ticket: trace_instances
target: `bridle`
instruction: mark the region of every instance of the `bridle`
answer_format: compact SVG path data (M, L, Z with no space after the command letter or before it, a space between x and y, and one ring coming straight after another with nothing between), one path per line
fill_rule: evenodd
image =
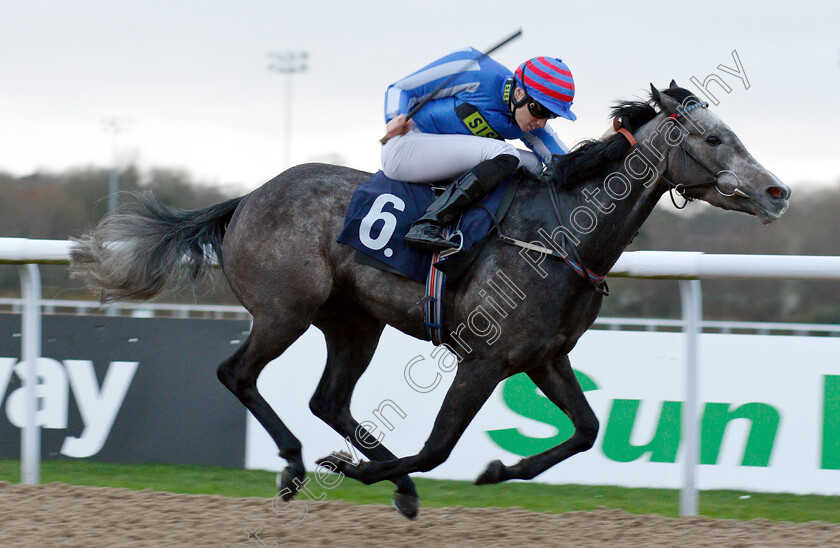
M674 205L679 209L685 208L689 202L695 199L685 195L685 190L706 186L713 186L720 195L726 197L738 196L748 198L747 194L740 190L740 181L737 175L729 169L714 171L689 152L683 138L678 145L683 153L683 163L685 167L689 158L711 175L712 179L691 183L677 183L668 178L666 174L670 175L670 150L665 156L665 169L661 177L669 186L669 194ZM735 178L735 185L732 193L728 194L721 190L719 183L719 177L723 174L728 174ZM708 108L708 102L695 103L670 115L669 119L676 121L688 112L696 108ZM684 199L682 206L678 205L674 196L675 192Z
M737 196L750 197L739 189L740 181L735 173L726 169L715 171L696 158L684 145L684 140L680 140L679 146L683 153L683 161L686 165L688 157L712 176L709 180L692 183L675 183L664 174L670 174L670 151L666 153L664 173L660 176L669 186L671 199L677 209L683 209L693 199L684 195L687 189L713 185L719 194L726 197ZM515 239L502 234L499 221L494 218L494 225L501 241L563 260L581 277L586 281L595 292L605 296L609 294L609 288L606 282L606 276L599 275L587 268L580 257L575 245L567 245L566 234L561 232L563 239L561 243L554 242L558 249L550 249L540 245ZM552 208L559 223L563 217L557 192L554 184L548 184ZM735 188L730 195L720 189L718 178L725 173L732 175L736 181ZM621 120L617 117L613 122L615 131L623 136L632 147L639 143L628 129L622 127ZM708 108L707 102L693 104L670 115L669 118L675 121L679 118L695 108ZM685 202L682 206L677 205L674 194L678 194L684 198Z

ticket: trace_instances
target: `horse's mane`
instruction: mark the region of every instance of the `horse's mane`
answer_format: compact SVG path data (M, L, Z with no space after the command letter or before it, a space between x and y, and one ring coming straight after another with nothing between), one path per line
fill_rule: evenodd
M567 188L574 186L599 173L609 163L620 158L632 147L624 136L617 134L603 140L584 140L565 155L555 155L552 161L542 175L540 179L556 182ZM611 111L611 118L620 117L623 127L632 133L651 120L659 113L652 93L648 101L625 101L615 104ZM673 86L659 92L667 95L681 103L694 94L688 90Z

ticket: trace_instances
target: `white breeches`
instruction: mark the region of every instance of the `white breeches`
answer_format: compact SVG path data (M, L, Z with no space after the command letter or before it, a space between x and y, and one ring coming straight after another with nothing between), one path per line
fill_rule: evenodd
M453 178L470 170L482 161L506 154L519 158L520 166L535 174L541 173L543 166L538 156L532 152L518 149L512 145L501 140L465 135L450 134L446 135L421 133L415 129L406 134L394 137L382 146L381 157L383 172L389 178L408 182L429 183Z

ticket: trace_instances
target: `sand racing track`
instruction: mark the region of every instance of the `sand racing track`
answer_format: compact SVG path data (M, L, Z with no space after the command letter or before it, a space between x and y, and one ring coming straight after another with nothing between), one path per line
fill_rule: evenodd
M652 515L636 515L617 510L547 514L515 509L491 508L423 508L417 521L407 521L386 505L359 506L341 502L310 503L308 514L292 528L293 516L273 511L271 498L234 499L217 496L173 494L149 491L75 486L56 483L33 487L0 482L0 545L4 548L42 546L73 547L163 547L316 546L327 545L350 546L523 546L718 546L840 546L840 525L815 522L800 524L755 520L751 521L715 520L703 517L673 519Z

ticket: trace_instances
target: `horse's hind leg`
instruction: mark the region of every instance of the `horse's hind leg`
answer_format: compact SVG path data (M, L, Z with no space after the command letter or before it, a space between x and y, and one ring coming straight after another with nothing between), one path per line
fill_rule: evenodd
M317 461L319 464L328 463L348 476L369 484L388 479L392 480L405 474L428 471L440 465L446 460L467 427L503 377L500 364L485 360L480 361L473 359L471 363L461 362L436 418L432 431L421 451L415 455L387 461L376 461L352 463L334 453Z
M567 355L542 367L527 372L529 376L540 390L570 418L575 428L574 434L567 440L557 446L538 454L523 459L515 465L507 466L498 460L491 462L475 483L480 484L496 483L512 479L531 479L558 463L580 452L590 449L595 443L599 426L598 420L588 403L571 367L568 356Z
M298 338L305 332L308 326L299 321L296 325L281 325L261 323L256 319L247 340L233 355L218 367L217 374L219 379L247 408L266 430L278 447L280 456L286 460L288 464L282 476L283 487L289 488L282 497L288 501L295 494L305 475L305 469L301 454L302 444L285 425L258 391L256 382L260 373L269 362L281 354Z
M325 370L310 403L312 412L330 426L369 459L378 461L393 460L397 457L355 420L350 411L350 403L353 391L359 379L368 366L377 346L384 324L355 310L346 310L314 322L323 331L327 344L328 355ZM397 487L394 498L394 505L406 518L413 519L417 515L419 503L414 483L408 475L403 475L393 480Z

